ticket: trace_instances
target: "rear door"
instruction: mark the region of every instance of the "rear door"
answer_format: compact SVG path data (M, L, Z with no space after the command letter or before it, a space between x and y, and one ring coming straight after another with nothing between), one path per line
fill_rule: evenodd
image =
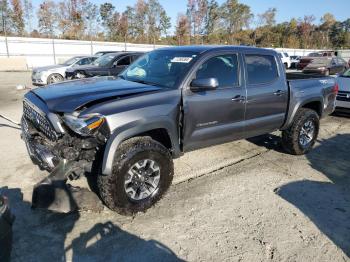
M276 57L271 54L260 54L248 53L244 55L247 96L245 119L245 136L250 137L271 132L279 128L283 125L285 119L285 115L287 111L288 93L288 89L286 81L285 73Z
M184 109L184 131L183 138L184 150L187 151L202 147L225 142L241 138L243 133L245 101L245 88L241 81L242 77L240 64L242 63L241 56L236 53L228 52L221 52L209 56L194 66L196 70L191 76L187 85L184 90L183 101ZM218 89L207 91L194 92L190 90L190 82L194 79L206 79L209 78L217 78L219 85Z

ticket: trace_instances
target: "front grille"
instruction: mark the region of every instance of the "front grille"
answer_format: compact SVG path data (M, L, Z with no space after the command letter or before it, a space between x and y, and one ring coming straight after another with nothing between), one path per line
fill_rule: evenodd
M339 91L337 96L337 100L341 101L345 101L350 102L350 92L344 91Z
M23 114L24 116L35 128L41 132L48 138L52 141L56 141L58 137L58 135L56 131L55 131L50 123L46 117L43 113L38 111L32 106L28 103L25 101L23 101Z

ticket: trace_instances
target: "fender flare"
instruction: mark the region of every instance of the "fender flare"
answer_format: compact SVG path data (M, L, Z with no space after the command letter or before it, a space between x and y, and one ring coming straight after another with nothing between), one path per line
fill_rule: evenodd
M293 122L294 118L296 114L299 109L304 107L306 104L313 103L315 102L320 103L320 118L322 117L323 111L323 103L324 105L323 98L321 97L313 97L301 102L299 102L294 105L293 106L292 111L289 112L285 123L281 129L282 130L284 130L288 128Z
M112 169L115 153L120 144L124 141L139 134L147 132L152 130L161 128L166 130L170 138L174 155L180 154L180 147L178 141L177 127L166 117L158 117L153 119L142 119L131 122L114 130L113 132L107 141L104 151L103 157L102 170L102 175L109 175L112 173Z

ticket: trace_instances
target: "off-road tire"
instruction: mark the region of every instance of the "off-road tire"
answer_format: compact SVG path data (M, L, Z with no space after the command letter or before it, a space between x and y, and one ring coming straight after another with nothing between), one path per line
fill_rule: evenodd
M282 131L282 145L285 150L289 153L295 155L302 155L307 153L311 150L315 143L319 132L319 116L314 110L305 108L299 109L294 118L292 125L287 129ZM315 132L314 136L312 140L307 147L302 147L299 142L300 131L303 126L308 120L313 120L315 128Z
M113 164L112 174L108 175L104 175L100 174L97 178L97 184L100 196L105 205L112 210L124 215L131 215L138 212L144 212L158 201L168 189L172 182L174 170L172 158L168 149L158 142L148 137L136 137L127 140L120 145L116 152ZM160 178L157 192L149 197L142 200L136 201L131 200L124 189L125 175L128 171L130 167L138 161L145 158L156 160L160 168Z

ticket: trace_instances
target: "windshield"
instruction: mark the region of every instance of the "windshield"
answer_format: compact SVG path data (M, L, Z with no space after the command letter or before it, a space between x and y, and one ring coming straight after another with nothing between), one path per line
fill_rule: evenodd
M144 55L131 65L130 64L129 68L120 75L121 78L131 81L160 86L171 88L174 88L177 82L187 71L190 65L198 54L197 52L188 51L168 50L156 50L151 52Z
M70 59L69 59L62 64L63 65L67 65L67 66L71 65L75 63L82 58L78 57L74 57Z
M111 54L107 54L102 56L101 56L96 59L92 64L98 66L107 66L115 57L115 55Z
M350 69L349 69L345 71L341 76L342 77L350 77Z

